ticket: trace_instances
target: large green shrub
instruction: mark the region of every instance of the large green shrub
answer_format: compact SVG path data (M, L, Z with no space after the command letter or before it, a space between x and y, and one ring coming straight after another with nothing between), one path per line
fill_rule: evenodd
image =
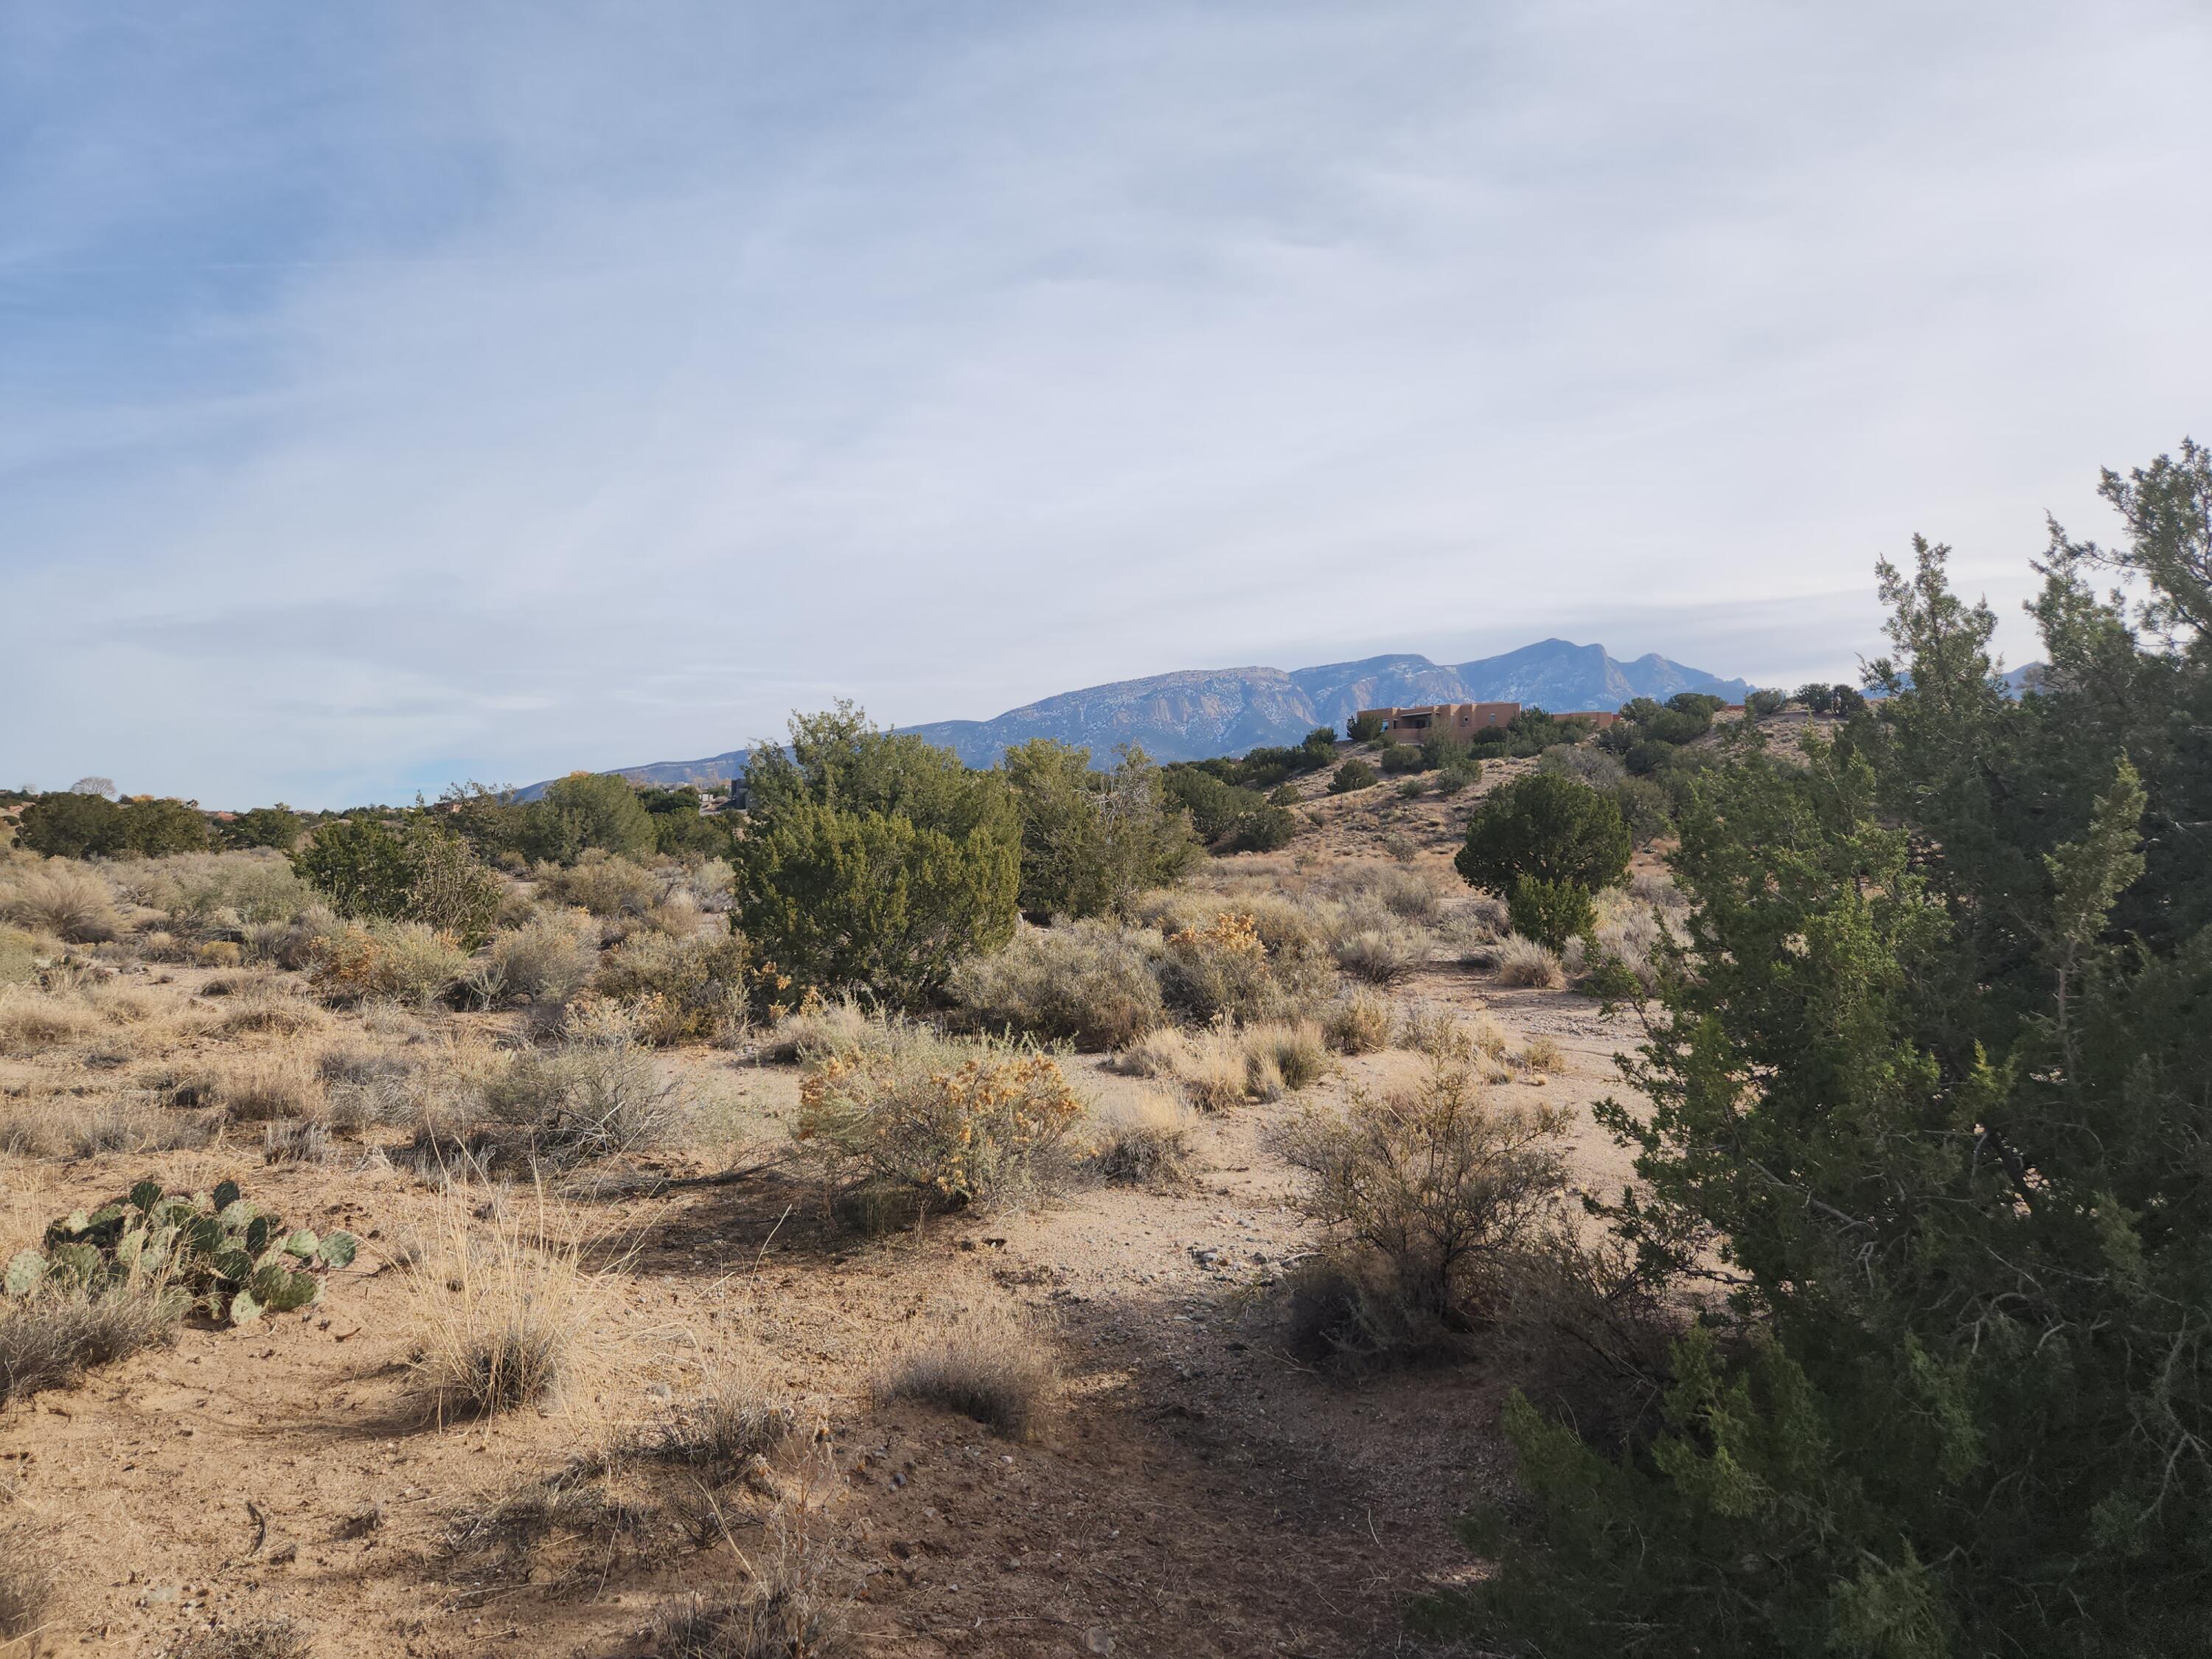
M1607 1211L1649 1281L1674 1296L1699 1291L1706 1316L1674 1352L1660 1433L1614 1455L1522 1401L1508 1413L1528 1509L1485 1519L1470 1535L1497 1566L1469 1601L1434 1609L1487 1650L1550 1656L1815 1654L2100 1659L2203 1651L2212 1572L2212 1187L2203 1173L2212 1103L2212 863L2191 826L2211 817L2212 570L2212 454L2191 447L2103 487L2129 532L2113 550L2054 538L2037 612L2054 690L2012 702L1988 653L1996 617L1949 591L1942 549L1918 544L1917 570L1881 569L1897 656L1873 665L1886 697L1796 764L1767 759L1754 737L1692 785L1674 874L1692 904L1633 1079L1650 1103L1606 1108L1605 1121L1637 1153L1638 1188ZM2102 589L2112 571L2136 580L2153 639Z
M568 865L588 848L632 859L649 859L658 848L659 836L653 818L639 799L638 791L619 775L578 772L548 784L541 798L528 807L521 850L530 858Z
M1595 922L1590 890L1574 881L1552 881L1526 875L1515 878L1507 896L1510 926L1515 933L1557 951L1563 951L1571 939L1591 932Z
M959 840L894 813L847 811L803 799L788 805L754 829L738 850L737 904L743 930L768 963L799 988L866 991L895 1006L917 1006L941 988L961 957L998 947L1012 936L1018 888L1019 860L1012 837L977 833Z
M1334 794L1346 793L1372 787L1380 781L1373 767L1357 758L1346 761L1337 768L1328 787L1328 793Z
M269 848L288 854L295 849L305 828L305 819L280 802L276 805L253 808L239 813L222 829L222 839L226 846L236 848Z
M404 915L414 872L411 849L404 830L366 814L324 821L308 843L291 856L295 868L342 916L396 918Z
M152 857L206 849L210 840L207 819L195 805L173 799L146 798L117 802L91 793L63 792L38 795L25 806L15 831L19 846L52 856L82 858L137 855Z
M1455 867L1469 884L1510 898L1521 878L1578 886L1589 893L1618 882L1625 872L1633 848L1618 806L1589 786L1553 773L1539 772L1517 780L1486 798L1469 823L1466 842L1455 858Z
M1377 714L1359 714L1346 718L1346 731L1348 738L1354 743L1371 743L1382 736L1383 729L1382 718Z
M319 891L339 915L349 918L419 922L472 950L489 939L496 922L505 888L498 878L473 855L464 841L441 824L419 816L392 823L365 815L325 821L290 860L297 872Z
M1138 750L1124 749L1110 773L1092 771L1090 750L1039 738L1008 749L1000 763L1021 819L1020 908L1033 919L1091 917L1123 910L1136 893L1179 880L1200 853L1182 816L1163 790L1160 771Z

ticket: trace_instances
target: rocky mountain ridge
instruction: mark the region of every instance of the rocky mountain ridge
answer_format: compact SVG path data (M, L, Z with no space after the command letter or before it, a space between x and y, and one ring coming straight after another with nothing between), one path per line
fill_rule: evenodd
M1158 761L1194 760L1243 753L1257 745L1295 744L1316 726L1342 726L1347 717L1364 708L1468 701L1512 701L1554 710L1611 710L1639 696L1663 700L1681 691L1705 692L1739 702L1751 686L1650 653L1626 662L1613 658L1601 647L1553 639L1496 656L1442 665L1418 654L1395 653L1285 672L1267 665L1181 671L1061 693L982 720L946 720L901 728L953 750L971 766L991 766L1009 746L1038 736L1088 747L1101 763L1121 744L1135 744ZM665 785L722 782L742 773L749 749L696 759L617 769L633 782Z

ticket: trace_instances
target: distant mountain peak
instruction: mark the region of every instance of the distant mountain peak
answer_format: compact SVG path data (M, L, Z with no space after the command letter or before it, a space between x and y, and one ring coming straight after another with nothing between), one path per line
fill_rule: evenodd
M1057 694L985 720L950 720L898 728L954 750L971 766L994 765L1006 747L1039 736L1086 747L1101 763L1121 744L1133 744L1160 762L1242 754L1255 746L1294 744L1316 726L1337 727L1361 708L1439 702L1512 701L1553 710L1613 710L1638 696L1663 700L1684 690L1709 693L1738 703L1752 688L1742 679L1723 679L1651 653L1623 663L1601 646L1551 638L1490 658L1442 665L1419 653L1390 653L1286 672L1266 665L1182 670ZM667 785L723 781L742 772L748 751L738 750L697 761L662 763L619 769L632 781Z

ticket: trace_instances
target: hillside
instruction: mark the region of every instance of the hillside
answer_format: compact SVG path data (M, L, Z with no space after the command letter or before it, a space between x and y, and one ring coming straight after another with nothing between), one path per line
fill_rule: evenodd
M1242 753L1257 745L1294 744L1316 725L1339 726L1361 708L1458 701L1515 701L1553 709L1613 709L1638 696L1664 699L1682 691L1707 692L1737 702L1752 688L1742 679L1724 679L1650 653L1627 662L1612 658L1602 647L1551 639L1496 656L1441 665L1415 653L1392 654L1289 671L1263 666L1182 671L1060 694L983 720L945 720L903 728L956 750L970 766L993 765L1006 747L1038 736L1088 747L1102 761L1119 744L1134 743L1158 761L1195 760ZM749 750L740 749L696 760L655 763L617 769L633 782L666 785L722 782L741 773Z

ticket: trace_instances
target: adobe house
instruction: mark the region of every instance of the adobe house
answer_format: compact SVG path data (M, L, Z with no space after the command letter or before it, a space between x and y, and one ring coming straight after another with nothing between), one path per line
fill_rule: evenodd
M1480 730L1505 726L1520 714L1522 705L1512 701L1381 708L1359 711L1359 719L1379 718L1384 733L1399 740L1418 743L1431 732L1438 731L1465 738Z

